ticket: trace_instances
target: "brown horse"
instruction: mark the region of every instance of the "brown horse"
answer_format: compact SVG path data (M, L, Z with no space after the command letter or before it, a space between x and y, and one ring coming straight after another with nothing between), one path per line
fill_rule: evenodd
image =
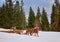
M29 28L26 30L26 34L27 34L30 35L28 34L33 35L34 33L34 36L40 36L38 34L39 28L37 27L33 28Z
M40 36L38 35L39 27L35 27L32 31L32 36L34 33L34 36Z
M29 35L30 34L31 36L31 31L32 29L31 28L27 28L26 30L26 34Z

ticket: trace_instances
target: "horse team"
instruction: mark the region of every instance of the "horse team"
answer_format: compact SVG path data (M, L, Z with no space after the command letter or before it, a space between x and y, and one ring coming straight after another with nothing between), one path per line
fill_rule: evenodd
M8 31L0 31L1 32L13 33L22 34L28 35L33 36L31 35L38 36L39 36L38 33L40 29L39 27L29 28L26 29L24 33L24 30L17 30L16 27L11 27L13 28Z
M17 30L16 27L13 27L13 32L18 34L22 34L20 33L24 34L32 36L32 35L37 36L39 36L38 33L40 29L38 28L40 27L28 28L27 28L25 33L23 33L23 30Z
M39 29L40 28L36 27L34 28L30 28L26 29L26 35L30 35L30 36L34 35L35 36L40 36L38 35Z

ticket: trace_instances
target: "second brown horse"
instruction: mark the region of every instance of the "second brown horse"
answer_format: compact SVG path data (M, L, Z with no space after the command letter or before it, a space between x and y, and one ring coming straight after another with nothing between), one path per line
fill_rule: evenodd
M32 36L34 33L34 36L40 36L38 35L39 29L39 27L34 27L36 28L27 28L26 33L28 35Z

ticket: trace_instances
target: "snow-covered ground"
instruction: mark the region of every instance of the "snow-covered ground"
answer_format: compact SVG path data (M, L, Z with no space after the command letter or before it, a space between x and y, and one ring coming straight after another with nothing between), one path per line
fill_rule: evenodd
M21 35L13 33L6 33L0 32L0 42L60 42L60 32L50 32L44 31L40 31L39 33L39 37L31 36L25 35ZM0 30L4 30L2 29L0 29Z

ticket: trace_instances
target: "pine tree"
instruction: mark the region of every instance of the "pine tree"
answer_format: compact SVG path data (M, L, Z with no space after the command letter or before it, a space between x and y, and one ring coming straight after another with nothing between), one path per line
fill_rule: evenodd
M59 16L60 18L60 11L59 13L60 7L59 9L60 6L58 0L55 0L55 4L53 8L52 6L52 10L51 19L51 27L53 31L60 31L60 21L58 20L60 20ZM56 19L56 17L57 17L57 18Z
M60 3L58 2L57 8L58 6L58 12L57 10L58 14L58 27L57 31L60 31Z
M9 23L10 27L12 27L13 21L12 17L13 19L13 9L12 4L13 6L12 1L13 0L8 0L9 4L8 5L9 10L8 8L8 16L10 20L9 19Z
M6 5L4 6L6 6L5 10L6 18L6 22L7 28L8 28L12 27L13 21L12 17L13 17L12 13L13 15L13 9L12 4L13 6L12 1L13 0L6 0Z
M26 19L24 11L22 6L20 6L19 1L16 1L16 3L14 9L14 26L18 27L16 28L19 29L26 29Z
M54 12L55 6L53 4L52 9L51 20L51 25L54 21L54 16L55 16Z
M3 27L4 27L4 17L5 19L4 14L5 16L4 12L5 6L3 3L3 5L0 12L0 26Z
M57 29L58 25L58 18L57 11L57 7L53 5L52 8L51 20L51 30L55 30L54 31ZM56 17L57 17L57 18L56 19Z
M8 12L8 4L7 0L6 1L5 5L6 4L5 6L5 10L4 14L6 15L5 18L5 22L4 20L5 24L4 22L5 26L4 28L9 28L10 25L9 24Z
M28 20L28 26L29 28L33 28L34 27L35 17L34 10L33 12L32 7L30 7L30 10Z
M20 10L20 6L18 1L16 1L16 3L14 7L14 11L13 18L13 26L17 27L17 29L20 29L21 27L21 19Z
M57 19L56 23L57 22L56 26L57 25L56 29L58 30L56 31L60 31L60 5L59 0L55 0L55 5L56 3L55 7L56 5L57 14L57 18L56 21Z
M22 29L26 29L26 20L25 13L23 8L24 2L23 4L23 0L21 0L21 12L20 10L21 16L21 27Z
M46 14L44 7L43 9L41 18L42 26L42 30L49 30L49 23L47 17L47 12Z
M60 31L60 8L59 8L59 14L58 14L58 18L59 18L58 20L58 31ZM59 6L60 7L60 6Z
M21 12L21 27L22 29L26 29L26 19L25 14L23 10L22 8L20 14Z
M4 28L8 28L9 25L7 21L8 19L6 12L6 7L3 3L3 5L1 9L0 20L0 26Z
M41 30L41 15L39 7L38 6L37 13L35 19L35 26L39 27Z

